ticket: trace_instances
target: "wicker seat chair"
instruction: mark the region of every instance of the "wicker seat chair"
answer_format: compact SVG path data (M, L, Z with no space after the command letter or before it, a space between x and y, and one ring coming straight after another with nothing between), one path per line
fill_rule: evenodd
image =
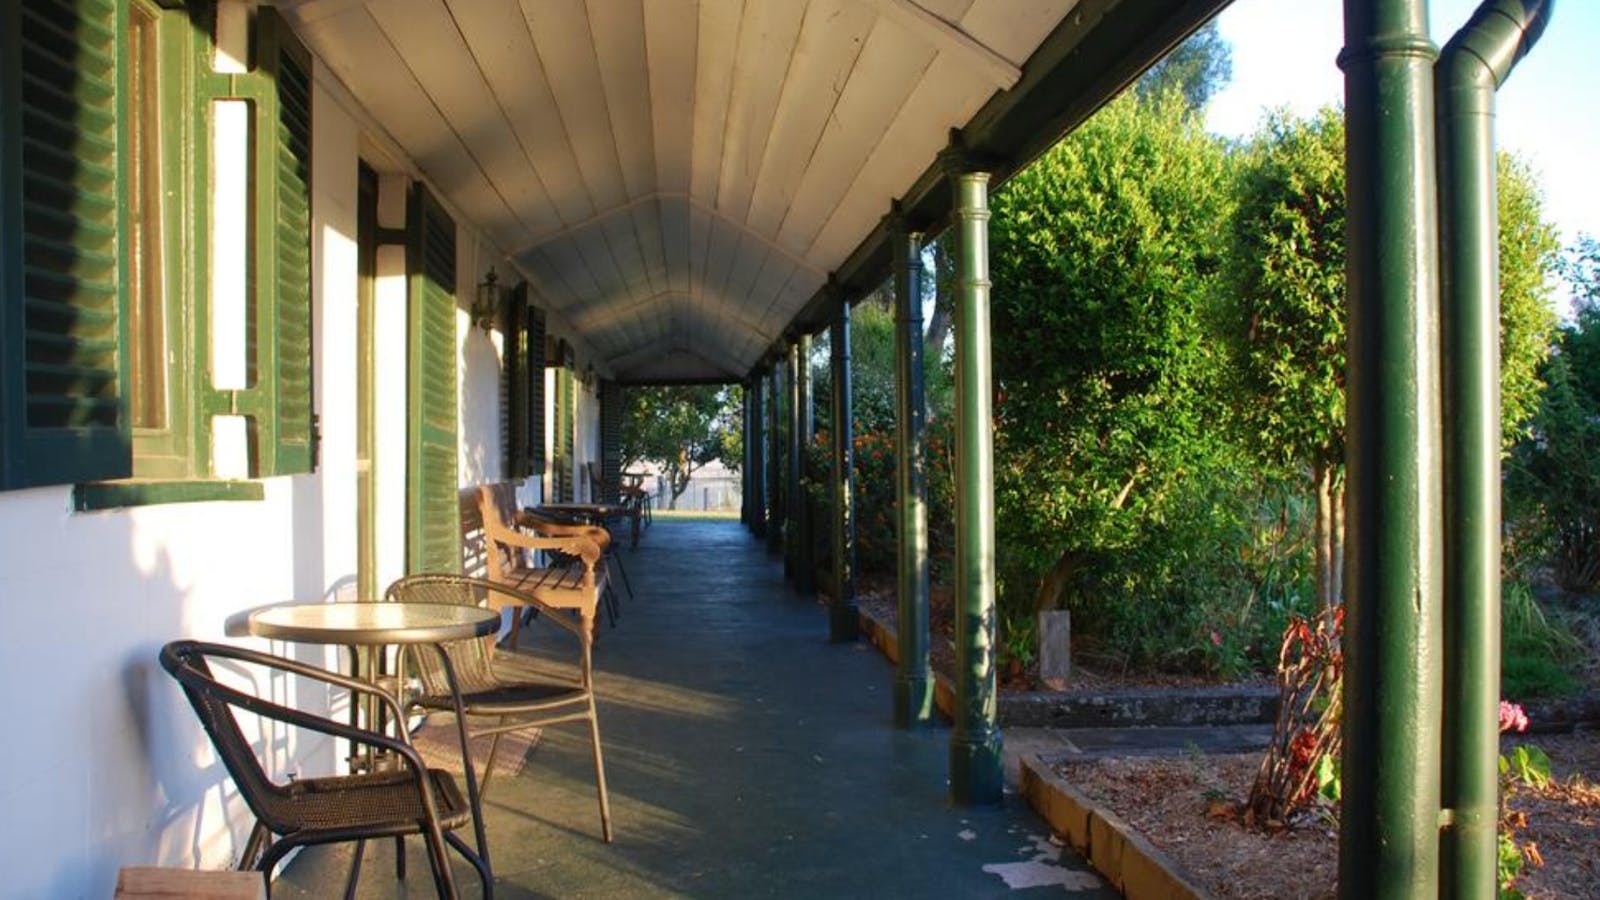
M269 873L288 852L306 845L359 841L345 894L352 897L360 872L362 849L366 839L421 835L427 844L436 888L441 896L457 897L445 847L447 843L473 864L482 880L486 897L492 890L487 864L453 832L470 821L471 807L450 772L428 768L406 736L393 737L272 702L257 694L221 683L213 675L211 661L230 666L244 663L270 673L296 675L348 690L352 696L373 695L397 718L402 710L385 690L303 663L238 647L184 640L167 644L160 653L160 664L178 681L256 821L237 867ZM276 782L267 774L251 744L239 728L239 712L361 744L389 754L398 764L384 771ZM404 878L404 856L397 855L397 873Z
M651 494L638 483L641 476L625 476L629 481L604 479L600 466L590 460L586 465L590 484L591 498L598 501L618 504L626 511L625 515L632 523L634 540L636 545L641 523L649 525L651 518Z
M577 622L532 595L491 580L443 573L419 573L399 578L386 591L385 600L472 605L493 608L533 608L545 613L541 618L577 638L578 655L575 664L540 658L538 667L519 665L514 673L508 665L495 663L491 638L445 644L460 688L468 736L492 735L489 754L481 782L483 792L487 792L501 735L512 731L586 721L590 733L604 842L611 843L613 837L602 750L592 683L592 632L586 624L593 614L593 600ZM449 711L454 708L447 675L436 654L409 651L409 671L416 673L422 689L409 701L427 713Z

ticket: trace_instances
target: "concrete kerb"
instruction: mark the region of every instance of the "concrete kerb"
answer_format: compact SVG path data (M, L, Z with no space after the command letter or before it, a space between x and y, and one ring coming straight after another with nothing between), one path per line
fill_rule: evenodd
M1059 728L1120 728L1140 726L1218 726L1271 724L1276 720L1277 692L1273 687L1264 685L1194 688L1124 689L1088 692L1074 691L1003 692L996 700L999 725ZM898 645L895 629L863 608L860 612L860 630L893 663L898 662ZM948 678L935 671L935 705L948 719L954 709L954 686Z
M1109 883L1129 900L1205 900L1208 895L1194 884L1180 866L1108 810L1100 808L1055 773L1050 763L1036 754L1023 757L1021 769L1021 790L1031 807L1074 849L1084 856Z

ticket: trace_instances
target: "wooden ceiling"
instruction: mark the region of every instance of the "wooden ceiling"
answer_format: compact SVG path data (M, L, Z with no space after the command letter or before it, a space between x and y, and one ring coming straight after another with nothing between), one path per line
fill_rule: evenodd
M619 379L657 380L743 377L947 144L950 129L966 125L992 95L1016 85L1030 57L1078 0L353 0L279 0L294 28L429 179L528 278L542 304L560 313Z

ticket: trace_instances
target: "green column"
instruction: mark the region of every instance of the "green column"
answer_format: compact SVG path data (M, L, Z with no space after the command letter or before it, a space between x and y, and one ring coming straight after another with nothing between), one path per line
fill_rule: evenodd
M994 510L988 244L988 173L975 171L956 154L947 161L955 193L954 210L957 264L955 307L956 469L956 708L951 743L951 796L958 804L998 804L1002 794L1001 734L996 724Z
M1340 883L1341 897L1379 900L1436 895L1438 865L1442 575L1436 187L1433 129L1433 46L1427 35L1423 0L1346 0L1346 45L1340 57L1346 83L1348 360L1347 365L1347 559Z
M897 564L897 633L899 655L894 686L894 722L897 727L908 728L932 722L933 686L929 661L929 569L926 496L924 473L924 376L922 354L921 233L910 228L897 208L888 223L893 255L892 275L896 310L896 355L897 391L896 466L898 559Z
M800 443L799 414L799 381L797 368L798 345L790 340L785 347L786 420L785 424L786 444L785 450L786 472L786 490L784 544L784 572L787 579L795 579L798 573L799 511L805 506L800 484L803 447Z
M856 640L859 629L859 616L855 594L855 560L852 390L851 384L850 324L851 308L849 302L835 291L839 308L831 327L832 399L830 496L832 509L833 602L830 608L830 641L849 642Z
M751 391L750 384L747 380L742 386L741 417L742 438L741 473L741 523L751 529L753 521L751 513L753 496L751 474L753 470L752 463L752 428Z
M767 381L767 408L769 511L768 528L766 537L768 553L781 553L784 541L787 468L785 462L783 365L781 360L774 360Z
M796 344L797 364L795 379L795 425L797 433L796 444L801 450L796 471L803 480L806 474L806 463L814 433L813 393L810 367L811 335L801 334ZM796 567L795 586L802 593L814 593L816 589L815 572L815 532L810 498L801 483L792 501L795 525Z
M751 452L751 482L752 492L751 521L752 529L757 537L765 538L767 529L766 462L765 455L764 375L759 369L752 379L750 392L751 404L751 429L747 435Z

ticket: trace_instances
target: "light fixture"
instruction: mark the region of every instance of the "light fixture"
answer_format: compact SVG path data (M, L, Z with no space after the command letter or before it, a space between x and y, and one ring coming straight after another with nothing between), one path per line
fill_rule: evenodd
M484 280L478 287L476 300L472 306L470 313L475 324L487 334L493 330L501 311L501 288L497 282L497 276L492 266Z

